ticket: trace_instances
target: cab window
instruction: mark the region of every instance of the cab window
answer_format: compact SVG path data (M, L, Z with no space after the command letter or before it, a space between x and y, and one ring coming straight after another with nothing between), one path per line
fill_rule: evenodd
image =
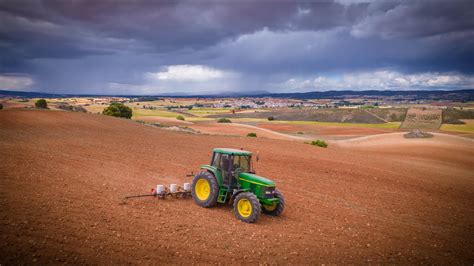
M234 169L241 168L242 172L250 172L250 163L251 157L249 156L242 156L236 155L235 157L234 155L233 166L234 164Z
M219 164L221 155L220 153L215 153L213 163L212 161L212 166L217 167L215 168L219 168Z

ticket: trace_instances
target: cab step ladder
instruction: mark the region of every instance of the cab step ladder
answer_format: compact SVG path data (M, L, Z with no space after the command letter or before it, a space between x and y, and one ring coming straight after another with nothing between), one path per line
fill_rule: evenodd
M221 188L219 192L218 199L216 200L220 203L225 203L228 193L228 189L226 188Z

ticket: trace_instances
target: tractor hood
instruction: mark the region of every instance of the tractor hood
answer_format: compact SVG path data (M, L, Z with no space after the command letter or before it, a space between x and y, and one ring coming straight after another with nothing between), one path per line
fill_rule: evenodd
M259 185L266 186L274 187L275 185L276 184L272 181L263 177L258 176L258 175L247 173L240 173L239 178L240 180L245 181Z

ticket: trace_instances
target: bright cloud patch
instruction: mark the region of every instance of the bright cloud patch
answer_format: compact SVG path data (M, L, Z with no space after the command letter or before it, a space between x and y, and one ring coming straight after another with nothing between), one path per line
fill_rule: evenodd
M150 72L146 74L147 77L152 79L168 81L205 81L223 78L230 75L230 73L220 70L201 65L174 65L168 66L165 70L161 72L151 73Z
M448 89L454 87L459 88L470 89L474 88L474 76L455 73L431 73L409 74L404 74L392 71L376 71L374 72L351 73L336 77L331 77L319 76L313 79L290 79L281 86L293 89L314 90L381 90L426 89Z
M16 90L20 90L28 87L34 84L34 81L29 77L13 75L0 75L0 89Z

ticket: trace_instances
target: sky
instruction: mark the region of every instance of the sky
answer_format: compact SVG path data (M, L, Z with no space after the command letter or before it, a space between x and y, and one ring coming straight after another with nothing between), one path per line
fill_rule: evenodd
M415 1L350 1L346 0L324 1L222 1L154 1L113 1L109 0L85 1L8 1L0 0L0 90L31 91L52 93L130 95L251 93L266 92L298 92L340 90L441 90L474 89L474 1Z

